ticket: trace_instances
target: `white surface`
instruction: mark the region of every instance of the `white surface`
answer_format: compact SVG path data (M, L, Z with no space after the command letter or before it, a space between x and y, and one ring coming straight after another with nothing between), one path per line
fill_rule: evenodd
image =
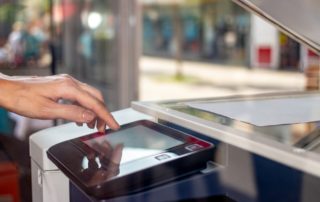
M278 31L275 26L274 26L260 17L252 14L250 16L251 21L250 22L250 52L251 50L250 65L252 67L260 67L276 69L279 65L279 40ZM271 60L270 64L263 64L259 63L258 58L259 58L258 53L258 49L262 47L270 47L272 52L271 53Z
M36 131L44 129L53 126L53 121L51 120L43 120L33 119L21 116L17 114L13 113L9 113L9 117L15 121L15 125L14 132L13 132L15 137L21 140L25 140L26 136L27 136L28 132L32 131Z
M233 119L252 124L258 126L263 126L300 123L311 122L320 120L320 96L307 96L309 97L281 98L277 99L253 100L246 100L219 102L191 102L186 104L191 107L225 116Z
M31 159L32 177L32 201L35 202L67 202L70 200L69 197L69 180L62 172L57 170L55 171L45 171L41 170L36 163L32 160Z

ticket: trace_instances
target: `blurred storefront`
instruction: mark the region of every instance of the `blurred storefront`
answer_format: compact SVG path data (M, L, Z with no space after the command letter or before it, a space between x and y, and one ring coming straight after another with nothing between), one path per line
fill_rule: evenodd
M282 70L299 71L303 70L305 54L299 44L295 41L258 17L249 13L231 1L219 0L180 0L170 1L148 0L142 0L143 4L143 51L145 55L171 58L180 60L182 59L193 60L223 64L229 64L255 68L275 69Z
M250 25L251 23L250 36L250 64L252 67L256 67L260 68L280 70L299 71L303 70L303 55L301 51L301 45L297 42L285 34L278 31L278 29L274 26L262 19L258 16L252 15Z
M50 24L49 5L49 1L33 0L14 0L3 2L0 8L0 64L1 72L11 74L25 74L26 68L33 73L38 72L38 75L45 75L50 73L49 68L52 61L49 45L50 45L50 35L49 30ZM17 71L12 71L9 69L17 69Z
M279 33L280 54L279 68L283 70L294 70L300 67L299 65L301 57L300 44L286 35L282 33Z
M162 1L149 1L145 0L143 6L143 43L144 53L148 55L152 55L170 57L175 57L176 50L181 48L181 58L186 59L212 61L217 63L238 64L243 65L248 64L249 54L250 14L245 11L241 8L230 1L218 0L196 0Z

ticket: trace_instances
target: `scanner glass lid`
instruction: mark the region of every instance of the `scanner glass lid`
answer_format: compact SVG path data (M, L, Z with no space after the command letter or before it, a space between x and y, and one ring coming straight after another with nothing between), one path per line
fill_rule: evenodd
M319 129L320 125L320 121L304 123L289 124L268 126L257 126L247 123L226 117L218 114L200 110L195 108L190 107L187 103L195 101L193 100L185 100L181 101L176 101L162 102L155 104L163 108L177 111L183 114L180 116L189 115L194 116L201 119L214 122L237 129L246 133L256 136L258 136L276 141L284 144L301 148L309 150L320 153L320 149L318 150L311 150L309 145L311 144L314 146L311 148L315 148L315 142L320 143L320 131ZM232 97L218 98L211 98L196 100L202 102L215 100L219 100L232 101L234 98L239 99L265 99L288 96L314 96L314 93L298 93L297 95L289 93L287 94L279 94L244 96L240 98L236 96Z

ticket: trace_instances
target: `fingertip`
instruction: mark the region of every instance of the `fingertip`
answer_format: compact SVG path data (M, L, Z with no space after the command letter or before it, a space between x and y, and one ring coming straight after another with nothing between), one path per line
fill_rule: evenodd
M118 149L122 150L124 148L124 144L122 143L117 145L116 144L116 149Z
M95 125L91 123L87 123L88 128L93 129L95 128Z
M112 115L111 114L111 118L112 118L110 122L109 120L109 127L114 130L119 130L120 129L120 125L119 125Z
M104 133L106 129L106 124L100 117L99 119L98 117L97 122L96 128L97 128L99 132Z
M109 126L112 130L116 130L115 131L120 129L120 125L116 122L111 125L113 126Z
M115 128L116 130L120 129L120 125L116 122L116 127Z
M105 133L105 126L101 127L103 126L99 127L97 127L98 131L101 133Z

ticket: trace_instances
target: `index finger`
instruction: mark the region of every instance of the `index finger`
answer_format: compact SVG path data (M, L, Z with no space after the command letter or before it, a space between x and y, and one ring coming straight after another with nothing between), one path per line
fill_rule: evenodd
M81 82L77 80L74 80L77 82L81 89L84 89L82 90L86 91L92 95L97 98L103 103L104 103L104 99L100 91L93 87L87 84ZM95 121L97 122L97 126L96 126L99 131L104 132L106 125L104 121L99 118Z
M71 100L76 101L82 106L86 108L91 110L93 112L100 118L107 123L107 124L110 128L115 130L119 129L119 125L114 118L110 113L104 103L100 101L100 100L89 93L85 91L79 87L71 87L64 95L64 97Z

